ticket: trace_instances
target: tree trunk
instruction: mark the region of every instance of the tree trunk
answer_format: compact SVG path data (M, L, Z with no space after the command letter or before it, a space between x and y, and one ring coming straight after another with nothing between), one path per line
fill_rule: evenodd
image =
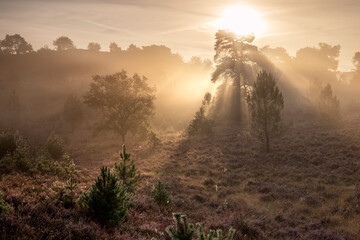
M234 109L234 120L239 121L241 121L241 78L239 74L236 78L235 83L235 97L234 102L235 100Z

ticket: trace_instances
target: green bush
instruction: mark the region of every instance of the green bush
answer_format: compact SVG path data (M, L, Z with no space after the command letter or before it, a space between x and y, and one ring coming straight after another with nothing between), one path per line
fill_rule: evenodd
M3 195L1 189L0 192L0 215L5 214L11 210L11 208L9 204L3 199Z
M16 142L15 138L13 134L4 133L0 133L0 159L3 158L6 154L10 153L10 154L14 152L16 149Z
M113 174L111 174L109 167L101 167L101 174L97 177L96 182L92 186L89 193L85 192L83 193L77 204L91 216L98 221L103 224L117 225L121 223L125 220L130 203L130 196L127 194L125 185L119 185L117 177Z
M152 189L151 195L155 202L160 205L165 205L171 203L170 193L169 193L167 184L162 183L159 179L155 185L154 183L153 191Z
M64 140L55 134L51 134L48 138L45 146L47 151L53 159L57 160L61 158L62 158L65 153Z

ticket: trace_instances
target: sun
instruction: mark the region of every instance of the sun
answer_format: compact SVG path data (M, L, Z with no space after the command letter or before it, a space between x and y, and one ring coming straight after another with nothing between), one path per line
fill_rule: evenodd
M220 18L214 21L214 25L217 29L226 30L230 31L238 35L251 35L253 34L257 36L262 33L264 26L263 22L260 15L255 11L251 8L247 6L233 6L226 9L222 14Z

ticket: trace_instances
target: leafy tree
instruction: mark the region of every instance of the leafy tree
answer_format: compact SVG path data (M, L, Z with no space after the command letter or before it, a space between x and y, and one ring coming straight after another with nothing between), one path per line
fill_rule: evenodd
M115 42L111 42L113 43L110 43L109 48L110 52L116 52L121 51L121 49Z
M340 103L336 95L333 94L332 89L330 84L327 84L321 91L318 101L318 110L321 122L326 125L330 126L333 125L333 126L338 124L340 120L341 116L340 115Z
M133 193L135 190L137 186L140 176L134 163L130 158L130 154L126 152L126 148L124 144L121 150L123 151L119 153L121 161L120 160L119 164L115 163L115 168L116 174L119 180L122 185L126 186L128 192L129 192Z
M214 49L215 53L214 60L216 64L216 68L212 75L211 79L212 83L218 81L223 78L229 78L233 80L233 84L235 87L235 91L233 101L233 118L236 120L241 120L241 102L244 97L242 92L242 88L245 84L245 80L242 73L246 62L250 60L248 54L250 50L256 49L256 47L251 44L255 38L254 36L248 36L242 37L238 36L233 33L224 30L220 30L215 34L216 41Z
M74 132L75 128L79 126L83 120L84 118L84 114L81 101L75 96L73 95L69 95L64 104L64 108L63 113L65 121L70 124L71 127L71 131Z
M265 146L268 153L270 150L270 142L272 137L283 132L283 129L281 125L281 112L284 107L284 100L282 94L276 84L274 77L269 73L265 71L261 71L257 76L257 80L254 84L252 94L248 98L248 104L252 119L251 125L254 135L259 138Z
M154 199L157 204L161 205L165 205L170 203L171 201L170 194L168 190L168 185L163 183L159 180L154 185L153 189L151 193L152 198Z
M213 123L212 122L206 115L206 107L210 105L211 99L211 95L210 93L206 93L202 102L202 106L200 107L199 111L197 111L194 118L190 123L187 129L188 134L191 136L202 134L210 133L212 130Z
M1 40L0 43L0 47L1 51L0 52L7 54L23 54L31 52L33 52L33 48L32 48L31 44L27 43L25 39L20 35L19 34L15 34L13 35L6 35L4 40Z
M106 224L117 225L121 223L125 220L130 203L130 197L126 191L126 186L118 184L118 180L114 174L111 174L110 169L106 167L102 167L100 175L97 177L96 182L92 186L89 193L84 192L79 201L79 205L93 217L101 223Z
M61 51L75 49L75 45L74 45L72 40L69 38L65 36L62 36L53 41L53 45L54 45L57 51Z
M100 51L101 47L99 43L91 42L88 44L88 50L97 52Z
M146 78L135 74L131 77L127 76L126 70L112 75L100 76L98 75L93 77L94 82L90 86L90 90L84 95L85 103L90 106L101 111L102 113L102 118L98 121L96 130L101 131L112 131L121 136L124 143L128 132L136 133L139 129L145 125L148 125L148 121L151 116L153 116L154 102L155 97L153 93L155 90L148 86Z

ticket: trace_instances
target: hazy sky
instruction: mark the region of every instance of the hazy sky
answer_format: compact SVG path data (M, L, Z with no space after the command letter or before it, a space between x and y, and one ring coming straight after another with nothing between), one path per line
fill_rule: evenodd
M193 55L212 58L215 29L211 23L228 7L236 5L245 5L251 7L261 15L265 26L264 32L256 39L255 44L259 46L269 45L273 47L281 46L286 48L291 55L295 54L297 49L307 46L315 46L320 42L341 45L340 70L350 70L352 66L351 59L355 51L360 51L360 0L246 0L242 1L226 0L126 0L12 0L0 0L0 39L4 38L5 34L19 33L37 49L47 44L51 46L54 39L61 35L69 36L78 48L86 48L89 42L99 42L103 50L107 51L110 42L115 41L123 48L127 48L131 42L139 46L154 44L163 44L187 58Z

